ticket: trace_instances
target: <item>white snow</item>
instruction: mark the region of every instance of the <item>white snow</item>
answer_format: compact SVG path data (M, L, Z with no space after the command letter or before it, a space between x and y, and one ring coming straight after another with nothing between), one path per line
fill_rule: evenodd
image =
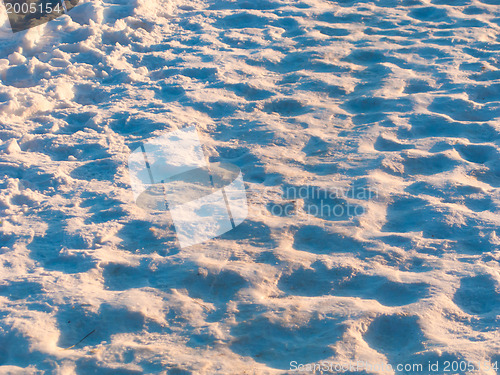
M499 374L490 365L500 360L500 233L500 3L496 0L149 0L83 1L66 15L27 31L11 34L6 11L0 13L0 373L13 374L263 374L312 373L297 365L327 364L345 366L347 374ZM210 162L230 162L242 170L249 206L248 219L235 229L203 244L181 250L170 215L146 211L135 204L127 167L130 153L153 138L195 124ZM446 361L467 363L467 369L445 371ZM424 371L396 369L398 364L422 365ZM438 371L427 369L437 362ZM363 362L364 368L348 368Z

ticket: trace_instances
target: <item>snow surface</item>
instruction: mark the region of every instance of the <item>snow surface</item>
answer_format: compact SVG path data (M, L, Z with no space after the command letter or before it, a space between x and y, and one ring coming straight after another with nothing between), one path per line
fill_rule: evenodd
M500 1L496 0L219 0L112 0L108 2L83 1L65 16L25 32L11 34L5 10L0 13L0 374L145 374L290 374L290 361L303 364L320 362L386 364L440 362L440 375L445 361L471 361L475 364L500 361L500 252L500 120ZM135 206L127 169L128 154L152 137L195 123L210 160L234 163L243 171L249 204L249 218L235 230L203 244L180 250L170 219ZM350 207L358 211L321 215L307 214L323 203L329 207ZM368 197L348 194L325 198L313 192L369 191ZM351 374L415 373L368 369L343 372ZM499 374L492 368L450 373ZM278 208L292 207L289 215L280 215Z

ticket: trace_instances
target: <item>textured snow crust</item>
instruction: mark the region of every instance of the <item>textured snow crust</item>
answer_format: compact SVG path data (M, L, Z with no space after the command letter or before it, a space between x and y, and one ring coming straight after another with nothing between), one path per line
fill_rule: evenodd
M374 0L370 1L268 0L115 0L82 2L64 17L13 35L3 9L0 18L0 373L13 374L291 374L290 362L303 365L317 363L391 365L394 371L371 368L343 372L353 374L422 374L396 370L396 364L440 363L442 375L445 361L471 361L476 369L449 373L492 375L499 373L485 365L500 360L500 232L500 9L498 0ZM230 162L243 170L250 215L239 227L221 237L181 250L169 215L146 211L135 205L127 168L128 154L153 137L194 124L211 162Z

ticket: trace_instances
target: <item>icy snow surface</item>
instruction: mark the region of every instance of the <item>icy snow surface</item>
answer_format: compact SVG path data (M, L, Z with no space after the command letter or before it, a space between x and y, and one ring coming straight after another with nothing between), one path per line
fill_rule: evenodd
M371 364L440 363L442 375L445 360L487 364L500 360L500 266L500 160L500 2L496 0L219 0L113 0L105 2L84 0L64 17L13 35L2 5L0 19L0 374L59 374L291 374L290 363L305 364L326 361L345 365L359 361ZM220 237L186 249L179 248L170 216L143 210L135 205L126 164L130 152L152 138L194 123L211 161L231 162L243 170L250 212L244 224ZM370 368L344 372L351 374L411 374L416 372ZM450 372L497 375L491 368ZM337 213L315 214L320 205L339 208Z

